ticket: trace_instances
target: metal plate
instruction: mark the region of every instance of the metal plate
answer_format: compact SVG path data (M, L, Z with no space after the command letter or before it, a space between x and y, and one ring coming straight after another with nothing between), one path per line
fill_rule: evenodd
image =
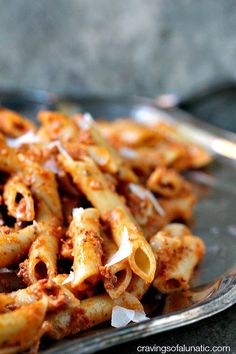
M195 220L193 226L193 232L203 238L207 246L206 256L198 269L191 284L191 291L170 297L164 300L172 304L173 312L162 314L154 312L150 321L131 325L121 329L115 329L108 326L103 326L53 344L49 347L42 349L40 353L48 354L91 353L118 344L189 324L210 316L223 310L236 303L236 278L235 274L236 264L236 221L235 217L236 203L236 135L216 128L192 118L183 112L175 110L167 111L161 111L156 105L154 100L139 98L112 98L108 99L96 98L80 98L69 96L63 97L39 91L32 93L28 92L18 93L17 99L14 100L14 94L0 94L0 103L14 109L18 110L32 118L39 109L55 109L72 113L80 111L89 111L95 118L100 117L111 119L122 116L128 116L148 124L152 121L162 119L176 123L184 135L190 136L192 140L201 144L215 154L215 160L211 165L202 171L189 171L186 176L195 184L198 191L202 197L198 203L195 212ZM154 307L159 304L159 300L154 298Z

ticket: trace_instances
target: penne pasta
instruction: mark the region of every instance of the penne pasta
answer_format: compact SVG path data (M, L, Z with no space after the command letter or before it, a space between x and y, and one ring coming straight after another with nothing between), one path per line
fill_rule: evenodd
M7 145L3 135L0 134L0 171L2 171L8 173L12 173L16 172L20 170L20 165L18 157L16 153L15 154L15 150Z
M28 276L29 276L30 283L35 283L37 280L46 278L51 279L57 274L57 258L59 251L59 239L61 236L61 228L57 218L55 218L51 211L48 207L43 201L38 201L38 208L36 216L38 235L35 241L33 242L29 252Z
M144 125L131 120L118 119L113 122L109 124L108 122L99 122L99 128L106 138L110 139L116 142L117 145L124 145L130 147L135 147L143 145L152 145L161 140L161 136L154 131L150 129Z
M10 266L18 262L22 257L27 255L30 247L33 242L36 238L37 234L37 230L35 226L36 225L32 225L18 231L15 231L5 226L0 227L0 268Z
M173 170L164 168L165 167L157 167L151 174L148 179L147 182L147 187L154 192L164 197L171 198L171 197L175 197L181 190L184 182L182 178L178 173Z
M138 179L134 172L129 167L121 158L117 152L102 135L99 130L92 118L87 116L87 122L86 120L86 116L77 115L73 118L82 129L88 130L97 146L106 150L110 160L110 169L112 168L113 172L118 172L118 177L122 180L133 182L137 182ZM94 150L92 154L95 154ZM91 154L91 149L90 152Z
M51 327L47 334L50 337L57 340L69 335L75 334L93 327L99 324L110 320L113 307L117 305L130 309L142 311L143 309L142 305L136 297L125 292L120 298L113 300L106 294L99 295L80 301L71 294L70 297L70 302L66 309L63 309L55 314L48 314L47 319L51 325Z
M66 171L71 174L75 184L80 188L90 201L99 211L102 219L109 221L112 228L114 241L119 248L120 245L124 226L127 227L130 237L129 242L131 243L132 251L129 257L129 261L131 269L142 278L147 281L151 282L153 279L155 271L155 261L150 246L146 241L140 229L128 209L117 194L110 190L104 177L92 159L88 158L84 158L84 161L74 161L61 155L61 161Z
M107 172L111 174L115 174L117 173L119 168L117 164L114 160L109 152L105 147L93 145L88 147L88 152L89 154L92 158L99 166L104 172Z
M45 203L52 213L58 220L62 220L62 212L60 200L57 184L54 173L44 168L37 163L31 161L24 156L21 157L21 162L23 169L24 173L23 177L25 181L30 187L34 196L37 200L41 200Z
M73 218L68 230L68 233L72 239L73 247L73 253L74 257L73 264L74 278L72 282L72 288L82 291L95 285L100 279L100 268L102 264L101 260L102 254L102 240L100 235L99 214L97 210L92 208L84 209L80 208L73 210Z
M144 298L144 308L149 311L145 301L156 291L165 294L172 294L189 288L195 267L200 263L205 251L204 242L185 225L174 222L180 219L187 224L191 220L196 199L193 186L179 172L189 168L197 168L207 165L212 157L200 147L190 144L175 127L160 123L154 126L123 119L113 122L95 122L89 114L77 114L72 118L59 112L40 112L37 117L42 124L39 128L17 113L1 107L0 112L0 308L0 354L20 353L26 350L37 353L41 336L57 340L87 330L104 322L111 321L111 325L118 328L127 325L130 321L139 322L147 319L140 301Z
M35 303L27 305L20 308L14 311L3 314L0 314L0 354L13 353L18 353L30 348L36 344L40 339L40 333L42 328L45 315L47 307L47 301L43 299Z
M150 283L149 283L145 281L141 278L136 275L133 275L132 279L127 290L128 293L133 295L139 299L140 300L141 300L150 287Z
M194 269L204 255L205 249L204 243L201 239L186 232L187 230L183 226L181 234L181 227L174 225L159 232L150 239L150 243L158 262L156 274L153 284L161 293L169 293L188 289L190 280ZM176 227L177 231L174 231Z
M31 192L25 184L21 182L20 178L16 176L9 179L4 187L4 194L3 192L4 201L8 209L8 214L13 217L17 218L17 221L33 221L35 216L34 203Z
M105 266L100 269L101 273L104 284L105 289L111 298L115 299L121 296L126 290L130 283L132 276L132 272L130 268L129 264L126 259L117 262L109 265L109 260L116 257L117 251L117 247L114 242L110 239L103 233L103 244L104 262Z
M61 113L57 112L43 111L45 112L39 112L38 117L39 120L42 124L42 129L44 129L47 135L50 139L51 141L55 140L59 140L65 143L74 141L78 140L79 130L77 126L73 120L68 118L67 116Z
M0 110L0 131L6 135L12 137L16 138L30 130L35 130L35 126L32 121L28 120L24 117L17 113L8 109L1 107Z
M112 301L108 295L100 295L81 301L81 305L80 305L88 319L88 328L92 327L106 321L110 319L111 317L112 308L116 305L135 310L143 310L143 306L136 297L126 292L121 296L117 299L113 300Z

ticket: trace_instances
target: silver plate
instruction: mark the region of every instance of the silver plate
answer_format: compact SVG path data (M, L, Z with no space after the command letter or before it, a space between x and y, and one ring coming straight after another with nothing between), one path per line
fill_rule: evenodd
M113 99L65 97L45 94L35 104L33 99L27 101L26 93L20 106L20 110L30 116L32 112L47 107L68 112L88 111L95 117L104 117L110 119L122 116L130 116L147 124L160 119L176 123L184 136L190 137L194 141L201 144L215 155L215 160L211 165L202 171L192 171L187 173L187 177L195 184L200 195L205 197L200 199L195 210L195 221L193 225L193 232L203 238L207 246L206 256L195 274L190 291L166 298L174 311L160 315L155 310L151 316L151 320L142 323L130 325L121 329L116 329L106 326L97 328L53 344L48 348L41 350L41 354L90 353L132 340L186 325L211 316L233 305L236 301L236 221L235 217L236 203L236 135L219 129L199 121L180 111L175 110L163 111L158 108L154 100L139 98L129 98ZM0 92L0 102L2 97L2 103L12 107L13 97L11 101L7 95L3 97ZM38 96L34 94L34 100Z

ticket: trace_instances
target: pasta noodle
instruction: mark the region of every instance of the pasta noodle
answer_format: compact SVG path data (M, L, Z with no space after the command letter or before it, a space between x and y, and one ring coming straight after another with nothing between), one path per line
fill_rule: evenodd
M110 297L113 299L117 298L125 292L130 283L132 276L132 272L126 258L111 265L107 264L112 257L117 254L117 247L114 242L110 239L103 233L103 242L104 262L105 266L101 269L101 273L103 278L105 288Z
M78 333L110 320L113 326L120 327L131 321L137 322L147 320L141 301L150 288L163 294L170 294L189 288L194 270L205 253L204 243L184 224L191 220L196 199L193 187L179 172L191 168L199 168L211 162L211 156L200 147L191 144L183 138L178 130L164 123L158 123L151 127L126 119L120 119L114 122L95 122L89 114L79 114L71 118L59 112L39 112L38 118L42 126L38 127L17 113L1 107L0 114L0 284L0 353L20 353L26 350L37 352L41 337L49 337L55 340ZM175 223L181 219L183 223Z
M130 235L130 242L132 246L132 252L129 258L129 262L132 270L141 277L150 282L153 280L155 269L155 261L149 245L143 236L140 229L134 220L129 211L117 194L110 190L104 177L92 159L88 158L84 158L84 161L75 161L68 159L61 155L61 160L65 169L72 175L74 181L87 197L90 201L99 211L104 221L109 220L112 228L114 240L118 247L120 246L123 229L126 225Z
M205 251L205 247L203 241L199 238L192 235L190 229L189 231L183 226L174 223L174 225L167 227L152 237L150 243L157 259L158 263L155 279L153 284L161 293L169 293L189 289L189 280L190 280L194 269L202 257Z
M4 194L3 192L4 201L8 209L8 214L14 217L19 221L33 221L35 217L34 202L30 191L25 184L21 182L19 178L17 177L10 178L4 187Z
M68 232L72 239L73 246L74 262L73 261L74 278L72 282L72 287L80 290L84 290L88 287L91 287L96 285L100 278L100 271L102 251L101 243L99 219L99 214L97 210L92 208L81 209L73 209L73 219L69 227Z
M1 268L15 264L18 261L25 255L27 254L31 245L35 239L37 235L37 231L35 225L31 225L27 227L17 231L15 231L6 226L0 227L0 268Z

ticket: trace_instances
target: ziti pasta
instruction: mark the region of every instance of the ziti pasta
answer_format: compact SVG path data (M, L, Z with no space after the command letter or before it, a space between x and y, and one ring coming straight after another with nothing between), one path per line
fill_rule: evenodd
M70 117L58 112L39 112L38 119L41 124L39 128L18 113L1 107L0 112L0 284L2 274L16 272L18 280L4 288L0 294L0 353L19 353L26 350L37 351L42 336L58 340L110 320L113 326L120 327L131 321L135 322L147 320L141 300L150 287L154 287L159 293L168 294L187 289L195 268L199 263L205 252L204 242L185 225L192 217L196 198L192 186L180 173L186 169L203 167L211 161L211 157L199 147L182 140L176 128L161 122L150 128L128 119L122 119L112 122L95 122L89 114Z

